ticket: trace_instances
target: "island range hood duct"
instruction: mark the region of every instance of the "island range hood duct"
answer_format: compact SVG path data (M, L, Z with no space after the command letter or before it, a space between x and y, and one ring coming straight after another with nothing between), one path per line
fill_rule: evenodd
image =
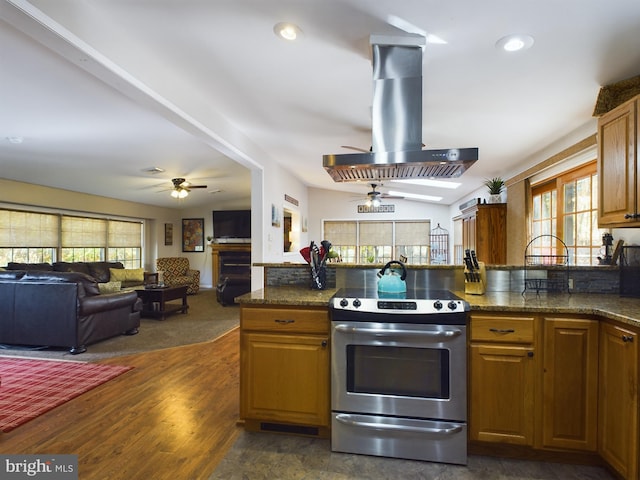
M365 181L416 178L457 178L478 159L478 148L459 148L427 150L422 150L422 50L427 41L422 35L410 35L398 36L371 35L370 41L372 47L373 71L372 142L371 151L366 153L330 154L323 156L323 166L336 182Z

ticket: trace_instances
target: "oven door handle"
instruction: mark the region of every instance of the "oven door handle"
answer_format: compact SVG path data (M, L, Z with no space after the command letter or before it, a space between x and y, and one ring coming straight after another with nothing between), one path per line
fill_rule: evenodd
M398 424L391 424L359 421L352 419L351 415L345 414L339 414L334 417L340 423L353 427L367 428L371 429L393 431L419 433L426 433L448 435L455 434L460 432L464 429L461 425L451 424L452 426L448 428L421 427Z
M408 335L428 337L445 337L449 338L458 336L462 334L462 331L456 328L450 328L442 330L424 331L420 330L396 329L387 329L365 328L351 326L342 324L334 325L335 330L340 333L356 333L371 334L377 336L387 336Z

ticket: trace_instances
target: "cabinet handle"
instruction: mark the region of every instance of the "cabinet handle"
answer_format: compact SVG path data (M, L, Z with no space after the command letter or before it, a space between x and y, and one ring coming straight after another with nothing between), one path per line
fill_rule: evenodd
M513 329L506 329L490 328L489 331L496 333L515 333L515 330Z
M534 356L534 352L532 351L528 351L527 354L528 357L530 358Z
M640 214L636 213L628 213L623 217L626 219L638 219L640 216Z
M321 345L324 349L325 346L326 348L328 344L328 341L326 340L322 340Z
M622 335L622 341L626 343L627 342L633 342L634 338L633 336L629 335Z
M279 324L291 324L295 322L295 320L293 319L275 319L274 321Z

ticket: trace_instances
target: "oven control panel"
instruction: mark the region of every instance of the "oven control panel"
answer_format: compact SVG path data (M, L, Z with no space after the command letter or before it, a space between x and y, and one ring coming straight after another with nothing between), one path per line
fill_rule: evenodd
M331 301L331 307L336 310L370 313L435 314L460 313L470 310L468 303L462 300L440 299L427 299L411 300L389 299L334 297Z

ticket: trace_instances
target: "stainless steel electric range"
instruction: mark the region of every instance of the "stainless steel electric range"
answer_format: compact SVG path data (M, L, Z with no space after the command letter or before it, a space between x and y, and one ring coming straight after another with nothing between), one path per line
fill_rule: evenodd
M410 290L404 294L382 295L375 290L359 289L340 289L330 301L332 323L332 451L461 464L467 463L467 387L466 328L469 304L448 291Z

